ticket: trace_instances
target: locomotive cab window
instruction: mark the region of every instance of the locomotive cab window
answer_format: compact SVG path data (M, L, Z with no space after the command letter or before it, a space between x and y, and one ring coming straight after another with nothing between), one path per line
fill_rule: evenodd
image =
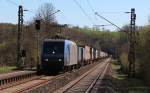
M43 45L43 53L45 54L49 54L53 55L60 54L60 55L64 54L64 42L45 42Z

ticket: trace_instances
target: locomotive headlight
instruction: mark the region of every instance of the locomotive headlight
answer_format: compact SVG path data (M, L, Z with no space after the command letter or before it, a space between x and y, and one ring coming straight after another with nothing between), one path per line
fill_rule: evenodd
M57 60L60 62L63 60L61 59Z
M48 59L45 59L45 61L48 61Z

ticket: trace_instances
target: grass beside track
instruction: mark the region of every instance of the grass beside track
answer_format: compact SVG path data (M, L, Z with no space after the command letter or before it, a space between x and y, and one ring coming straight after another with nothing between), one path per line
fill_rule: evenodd
M112 60L113 77L113 80L117 88L119 88L118 93L150 93L150 87L146 86L142 80L135 78L128 78L127 75L122 72L120 68L121 68L120 64L116 61L118 60Z
M2 66L4 67L0 67L0 74L5 73L11 72L15 70L13 69L16 69L16 67L12 66Z

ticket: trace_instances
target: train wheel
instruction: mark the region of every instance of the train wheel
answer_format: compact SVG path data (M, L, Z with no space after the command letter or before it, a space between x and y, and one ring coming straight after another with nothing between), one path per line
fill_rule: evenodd
M71 74L72 68L72 66L69 66L68 69Z
M42 69L40 68L40 64L38 64L37 67L37 75L41 75L42 73Z
M67 69L64 65L62 73L63 72L64 74L67 70Z

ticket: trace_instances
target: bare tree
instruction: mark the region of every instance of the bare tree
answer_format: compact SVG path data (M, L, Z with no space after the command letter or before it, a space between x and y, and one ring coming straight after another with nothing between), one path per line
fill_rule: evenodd
M42 5L41 5L37 12L36 17L36 18L41 19L45 22L50 23L56 22L55 15L51 15L55 12L55 10L54 6L50 3L46 3Z
M53 5L50 3L45 3L40 6L34 19L41 19L42 21L42 26L41 26L43 31L49 31L50 29L51 24L57 23L56 22L56 18L54 12L55 14L55 9Z

